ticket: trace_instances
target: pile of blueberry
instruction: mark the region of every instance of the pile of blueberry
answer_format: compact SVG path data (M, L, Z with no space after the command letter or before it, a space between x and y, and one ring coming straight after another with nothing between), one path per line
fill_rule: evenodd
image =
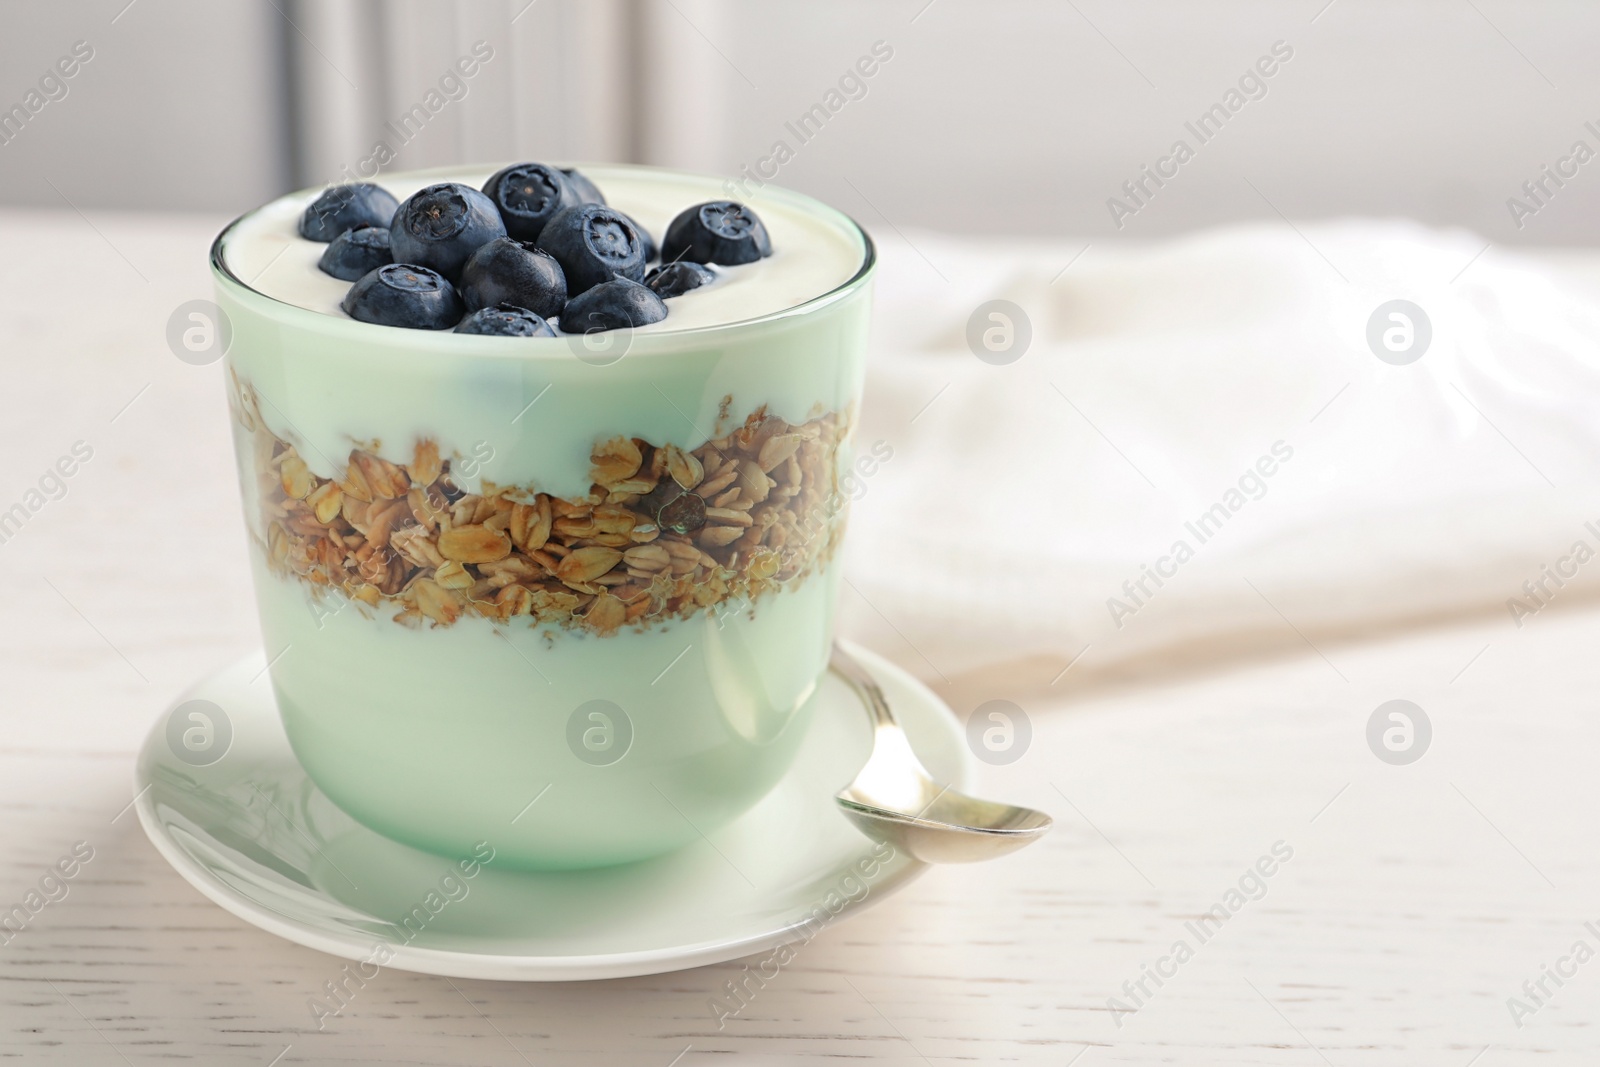
M711 265L743 265L771 254L770 240L760 219L747 207L734 201L712 201L687 208L671 222L660 245L630 217L608 206L599 190L581 172L524 162L499 170L480 191L453 181L427 186L400 205L392 194L370 182L327 188L305 211L298 227L303 238L329 243L318 264L325 273L353 283L341 306L356 320L388 326L510 336L556 336L549 319L567 335L646 325L667 318L665 301L715 280Z

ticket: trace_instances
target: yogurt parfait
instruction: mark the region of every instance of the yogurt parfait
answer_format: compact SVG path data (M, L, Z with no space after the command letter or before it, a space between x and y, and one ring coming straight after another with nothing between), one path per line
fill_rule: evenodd
M517 164L388 175L373 183L293 193L241 218L220 235L211 253L220 305L232 329L226 371L259 606L272 683L295 754L332 801L385 834L449 856L489 840L503 864L543 868L586 867L640 859L687 843L745 811L781 777L804 730L831 639L853 420L862 380L873 249L853 221L815 201L768 185L743 202L726 201L718 179L641 167Z

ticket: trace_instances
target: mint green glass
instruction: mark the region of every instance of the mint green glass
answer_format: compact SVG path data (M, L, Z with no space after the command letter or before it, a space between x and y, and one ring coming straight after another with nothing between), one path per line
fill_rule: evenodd
M220 235L210 254L218 302L233 332L226 362L256 593L271 682L294 752L315 784L352 817L389 837L446 856L464 855L487 840L503 865L532 869L583 868L632 861L675 849L730 821L766 794L788 769L808 723L832 636L840 554L745 600L732 600L664 622L642 621L605 634L548 625L522 614L503 621L467 614L447 625L398 625L389 602L372 605L327 590L271 561L278 539L262 509L263 488L283 472L264 468L271 438L292 442L307 461L340 479L354 444L398 465L412 462L414 441L395 439L394 426L437 442L442 457L487 482L542 488L570 479L597 443L618 435L693 451L763 407L853 417L862 381L874 259L870 240L852 221L813 200L768 186L751 203L780 199L847 231L861 249L860 269L840 287L781 313L710 328L606 337L626 352L596 353L579 339L511 339L377 327L268 299L234 276L224 259L232 226ZM846 496L840 492L821 517L835 543ZM603 187L607 173L640 178L646 168L585 167ZM848 436L829 460L834 480L850 463Z

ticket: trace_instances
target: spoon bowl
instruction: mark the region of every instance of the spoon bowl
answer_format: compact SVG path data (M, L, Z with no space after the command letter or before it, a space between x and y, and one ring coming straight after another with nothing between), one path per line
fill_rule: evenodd
M921 861L931 863L970 862L994 858L1028 845L1049 830L1053 821L1049 815L1033 809L976 798L935 781L916 756L876 680L837 644L833 646L829 666L854 688L867 705L875 727L872 754L852 782L835 796L845 815L868 836L889 842Z

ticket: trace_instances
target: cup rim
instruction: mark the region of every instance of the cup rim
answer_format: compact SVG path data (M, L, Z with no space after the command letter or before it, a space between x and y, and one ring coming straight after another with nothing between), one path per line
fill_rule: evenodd
M225 260L222 249L227 238L243 221L268 205L262 204L234 218L213 238L208 255L213 278L220 288L292 326L336 334L353 330L352 337L448 352L453 347L477 356L500 356L513 359L546 358L557 359L570 355L572 339L583 335L558 333L554 338L513 338L455 333L451 330L420 330L366 323L304 308L261 292L237 276ZM644 333L623 329L608 333L630 335L630 351L656 346L675 349L682 343L714 343L725 336L811 312L842 299L865 286L877 266L876 244L855 218L815 198L768 182L762 190L817 206L843 220L862 241L863 253L859 267L848 279L833 288L790 307L751 318L684 329ZM696 172L638 164L558 162L556 166L594 169L625 168L676 177L703 179L709 176ZM464 169L505 164L471 164L417 169L403 173L421 177L458 175ZM284 195L310 192L315 186ZM387 331L375 338L373 330Z

